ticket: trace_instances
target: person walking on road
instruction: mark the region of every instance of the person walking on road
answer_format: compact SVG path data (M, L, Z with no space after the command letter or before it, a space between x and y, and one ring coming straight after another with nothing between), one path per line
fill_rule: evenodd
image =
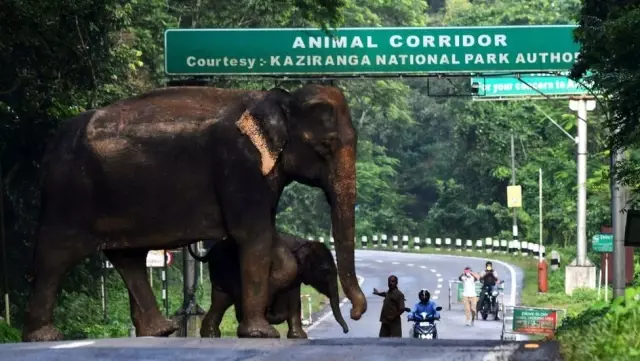
M470 267L465 267L463 274L459 276L459 280L462 282L463 288L463 302L465 310L465 315L467 323L467 326L472 326L476 317L477 313L476 307L478 302L478 298L476 292L476 288L475 283L481 278L478 274L472 271Z
M381 310L380 319L381 325L379 333L379 337L402 337L402 323L401 316L404 311L405 313L405 298L403 293L398 288L398 278L392 274L388 279L388 291L384 292L379 292L375 287L372 294L384 297L383 305Z

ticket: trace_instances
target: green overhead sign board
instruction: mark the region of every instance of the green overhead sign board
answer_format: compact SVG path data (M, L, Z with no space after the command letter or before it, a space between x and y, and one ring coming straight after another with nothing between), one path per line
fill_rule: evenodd
M579 83L568 78L568 72L561 75L539 74L521 75L520 80L512 75L500 76L472 77L471 84L477 83L479 87L477 96L480 98L501 97L532 97L541 96L540 92L548 96L561 96L580 95L589 94L588 90Z
M572 35L575 25L543 25L535 26L453 27L343 28L330 31L330 35L316 28L257 28L235 29L169 29L165 31L165 72L170 75L366 75L390 75L444 73L526 72L568 71L575 62L579 48Z

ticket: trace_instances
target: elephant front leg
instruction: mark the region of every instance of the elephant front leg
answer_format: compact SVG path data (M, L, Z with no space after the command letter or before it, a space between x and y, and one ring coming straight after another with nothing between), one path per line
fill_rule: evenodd
M146 262L147 250L108 250L103 252L122 277L129 292L129 296L131 316L132 321L136 328L136 336L167 336L175 332L179 328L176 324L162 316L158 307L152 290L148 282L148 278L145 265Z
M287 320L288 328L287 338L307 339L308 337L302 326L302 315L301 311L302 309L300 293L300 286L298 286L289 291L286 298L288 300L289 308L289 312Z
M242 290L242 320L238 326L237 337L266 338L280 338L280 335L276 329L269 324L266 318L266 314L269 298L269 277L271 246L271 235L269 231L268 237L261 235L252 240L240 245L241 274Z
M211 305L209 310L203 319L201 325L200 335L204 338L220 338L221 334L219 326L226 311L233 303L230 295L217 289L212 286L211 297Z

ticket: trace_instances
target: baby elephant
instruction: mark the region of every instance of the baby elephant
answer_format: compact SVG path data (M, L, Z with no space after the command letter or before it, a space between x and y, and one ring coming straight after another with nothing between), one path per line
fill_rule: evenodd
M298 273L293 282L287 288L276 290L267 311L267 319L271 325L275 325L287 321L288 329L287 338L307 338L306 332L302 328L300 291L302 283L309 285L329 298L331 309L336 320L342 327L344 333L348 333L348 327L341 314L338 289L337 270L333 256L327 246L320 242L303 239L279 232L278 236L295 257L298 265ZM211 305L202 322L201 329L201 337L221 337L219 326L226 311L230 306L234 305L238 322L242 319L241 308L241 283L239 257L237 244L227 237L226 239L215 242L205 256L199 257L189 248L190 253L199 261L208 263L212 289L211 296Z

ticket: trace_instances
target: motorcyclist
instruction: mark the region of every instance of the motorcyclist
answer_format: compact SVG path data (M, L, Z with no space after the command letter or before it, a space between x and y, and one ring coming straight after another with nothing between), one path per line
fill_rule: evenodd
M484 290L488 290L489 293L493 292L496 288L496 285L499 281L497 275L492 266L492 261L487 261L485 265L485 269L482 273L480 279L483 285L483 292L480 292L479 300L476 308L479 312L482 308L483 302L485 301L486 297ZM498 321L501 319L496 314L494 319Z
M419 314L425 312L427 313L427 317L432 317L437 320L441 319L440 318L440 314L436 309L437 305L434 301L430 299L430 294L427 289L423 289L418 293L419 298L419 302L415 304L414 308L412 312L408 314L408 321L414 321Z

